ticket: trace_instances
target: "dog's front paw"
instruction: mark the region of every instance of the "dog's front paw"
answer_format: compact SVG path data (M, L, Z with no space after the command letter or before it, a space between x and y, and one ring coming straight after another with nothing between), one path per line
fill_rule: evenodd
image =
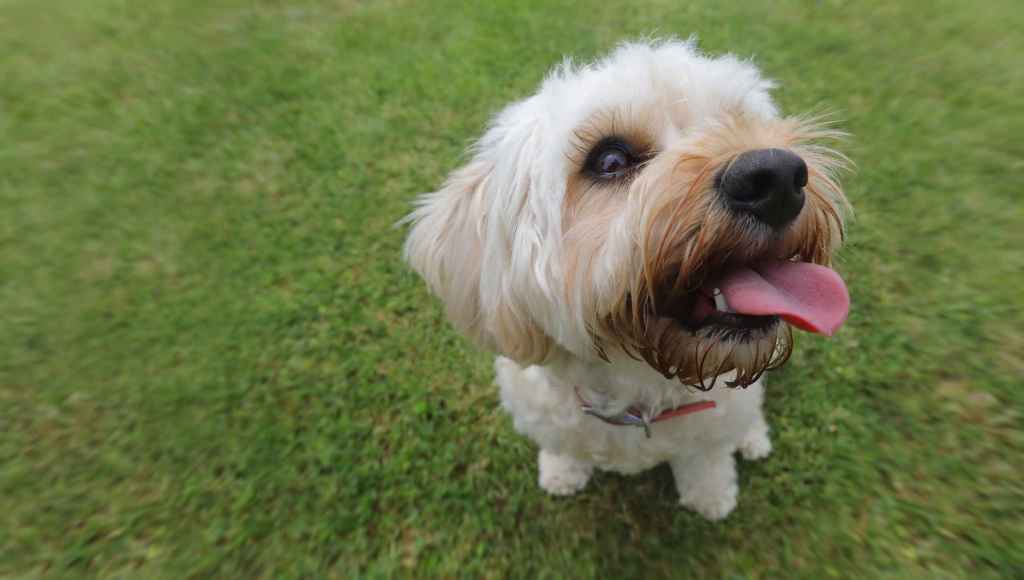
M772 445L769 437L766 431L756 431L748 434L738 447L742 458L749 461L762 459L768 456L772 451Z
M713 521L724 519L737 506L738 487L732 448L727 447L714 450L688 458L674 460L670 462L680 496L680 504L695 511L707 519Z
M586 463L567 456L557 455L541 449L539 456L539 484L541 488L553 495L565 496L574 494L582 490L586 485L592 472L592 466Z
M710 521L718 521L724 519L733 511L737 504L738 488L737 484L729 484L723 488L715 490L706 489L700 490L693 490L687 493L680 498L681 505L696 512Z

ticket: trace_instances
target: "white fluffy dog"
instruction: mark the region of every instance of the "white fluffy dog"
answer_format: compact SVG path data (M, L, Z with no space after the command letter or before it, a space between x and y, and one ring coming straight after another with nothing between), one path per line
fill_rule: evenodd
M472 157L439 191L421 196L412 215L405 257L443 301L451 323L477 343L500 354L495 363L503 404L513 417L516 429L539 443L539 485L552 494L571 494L584 488L594 467L630 474L669 461L683 504L712 520L726 517L738 501L734 452L749 460L764 457L772 450L762 409L761 373L784 363L792 347L790 326L824 334L832 334L845 320L850 302L842 279L826 266L842 237L845 200L834 175L844 159L820 143L837 135L807 119L782 117L768 95L773 85L752 64L730 56L712 58L699 53L692 42L666 41L624 44L602 61L581 67L566 62L550 74L537 93L504 109L472 150Z

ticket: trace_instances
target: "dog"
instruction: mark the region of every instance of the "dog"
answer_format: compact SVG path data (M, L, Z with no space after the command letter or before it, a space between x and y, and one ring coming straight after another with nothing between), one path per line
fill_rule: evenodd
M712 521L726 517L737 504L736 452L749 461L767 456L772 448L762 409L762 374L783 364L792 350L792 328L831 336L847 318L850 300L843 279L828 265L842 241L849 207L837 178L849 161L827 145L844 135L812 117L783 117L769 95L774 86L753 64L730 55L712 57L699 52L693 39L625 42L603 59L582 66L566 60L548 75L536 93L501 110L470 152L467 164L453 172L440 190L420 196L406 222L411 225L403 255L444 304L452 325L482 347L498 354L495 365L502 405L512 416L515 428L539 444L539 485L550 494L567 495L583 490L595 468L631 474L669 462L682 504Z

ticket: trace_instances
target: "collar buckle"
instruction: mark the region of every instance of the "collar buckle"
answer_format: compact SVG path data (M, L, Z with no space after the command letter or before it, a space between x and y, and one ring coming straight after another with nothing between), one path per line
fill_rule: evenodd
M646 438L651 439L651 425L656 422L715 408L715 401L701 401L685 404L675 408L666 410L656 415L651 412L645 412L634 405L615 415L605 415L596 410L593 405L583 398L579 386L575 386L575 392L580 408L583 413L594 417L608 424L618 426L631 426L643 428Z
M643 428L647 439L651 438L651 429L652 419L650 413L646 413L634 406L632 406L617 414L613 415L604 415L599 412L588 402L582 397L578 385L575 389L580 407L584 414L592 416L610 425L623 426L631 426Z

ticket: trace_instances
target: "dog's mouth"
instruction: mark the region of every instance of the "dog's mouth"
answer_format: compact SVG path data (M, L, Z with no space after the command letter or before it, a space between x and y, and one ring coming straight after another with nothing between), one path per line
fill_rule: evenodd
M836 272L826 267L806 262L770 259L745 264L727 266L687 299L662 310L690 332L704 336L715 335L736 339L751 339L767 335L781 320L802 330L831 336L847 318L850 303L847 289L843 280Z

